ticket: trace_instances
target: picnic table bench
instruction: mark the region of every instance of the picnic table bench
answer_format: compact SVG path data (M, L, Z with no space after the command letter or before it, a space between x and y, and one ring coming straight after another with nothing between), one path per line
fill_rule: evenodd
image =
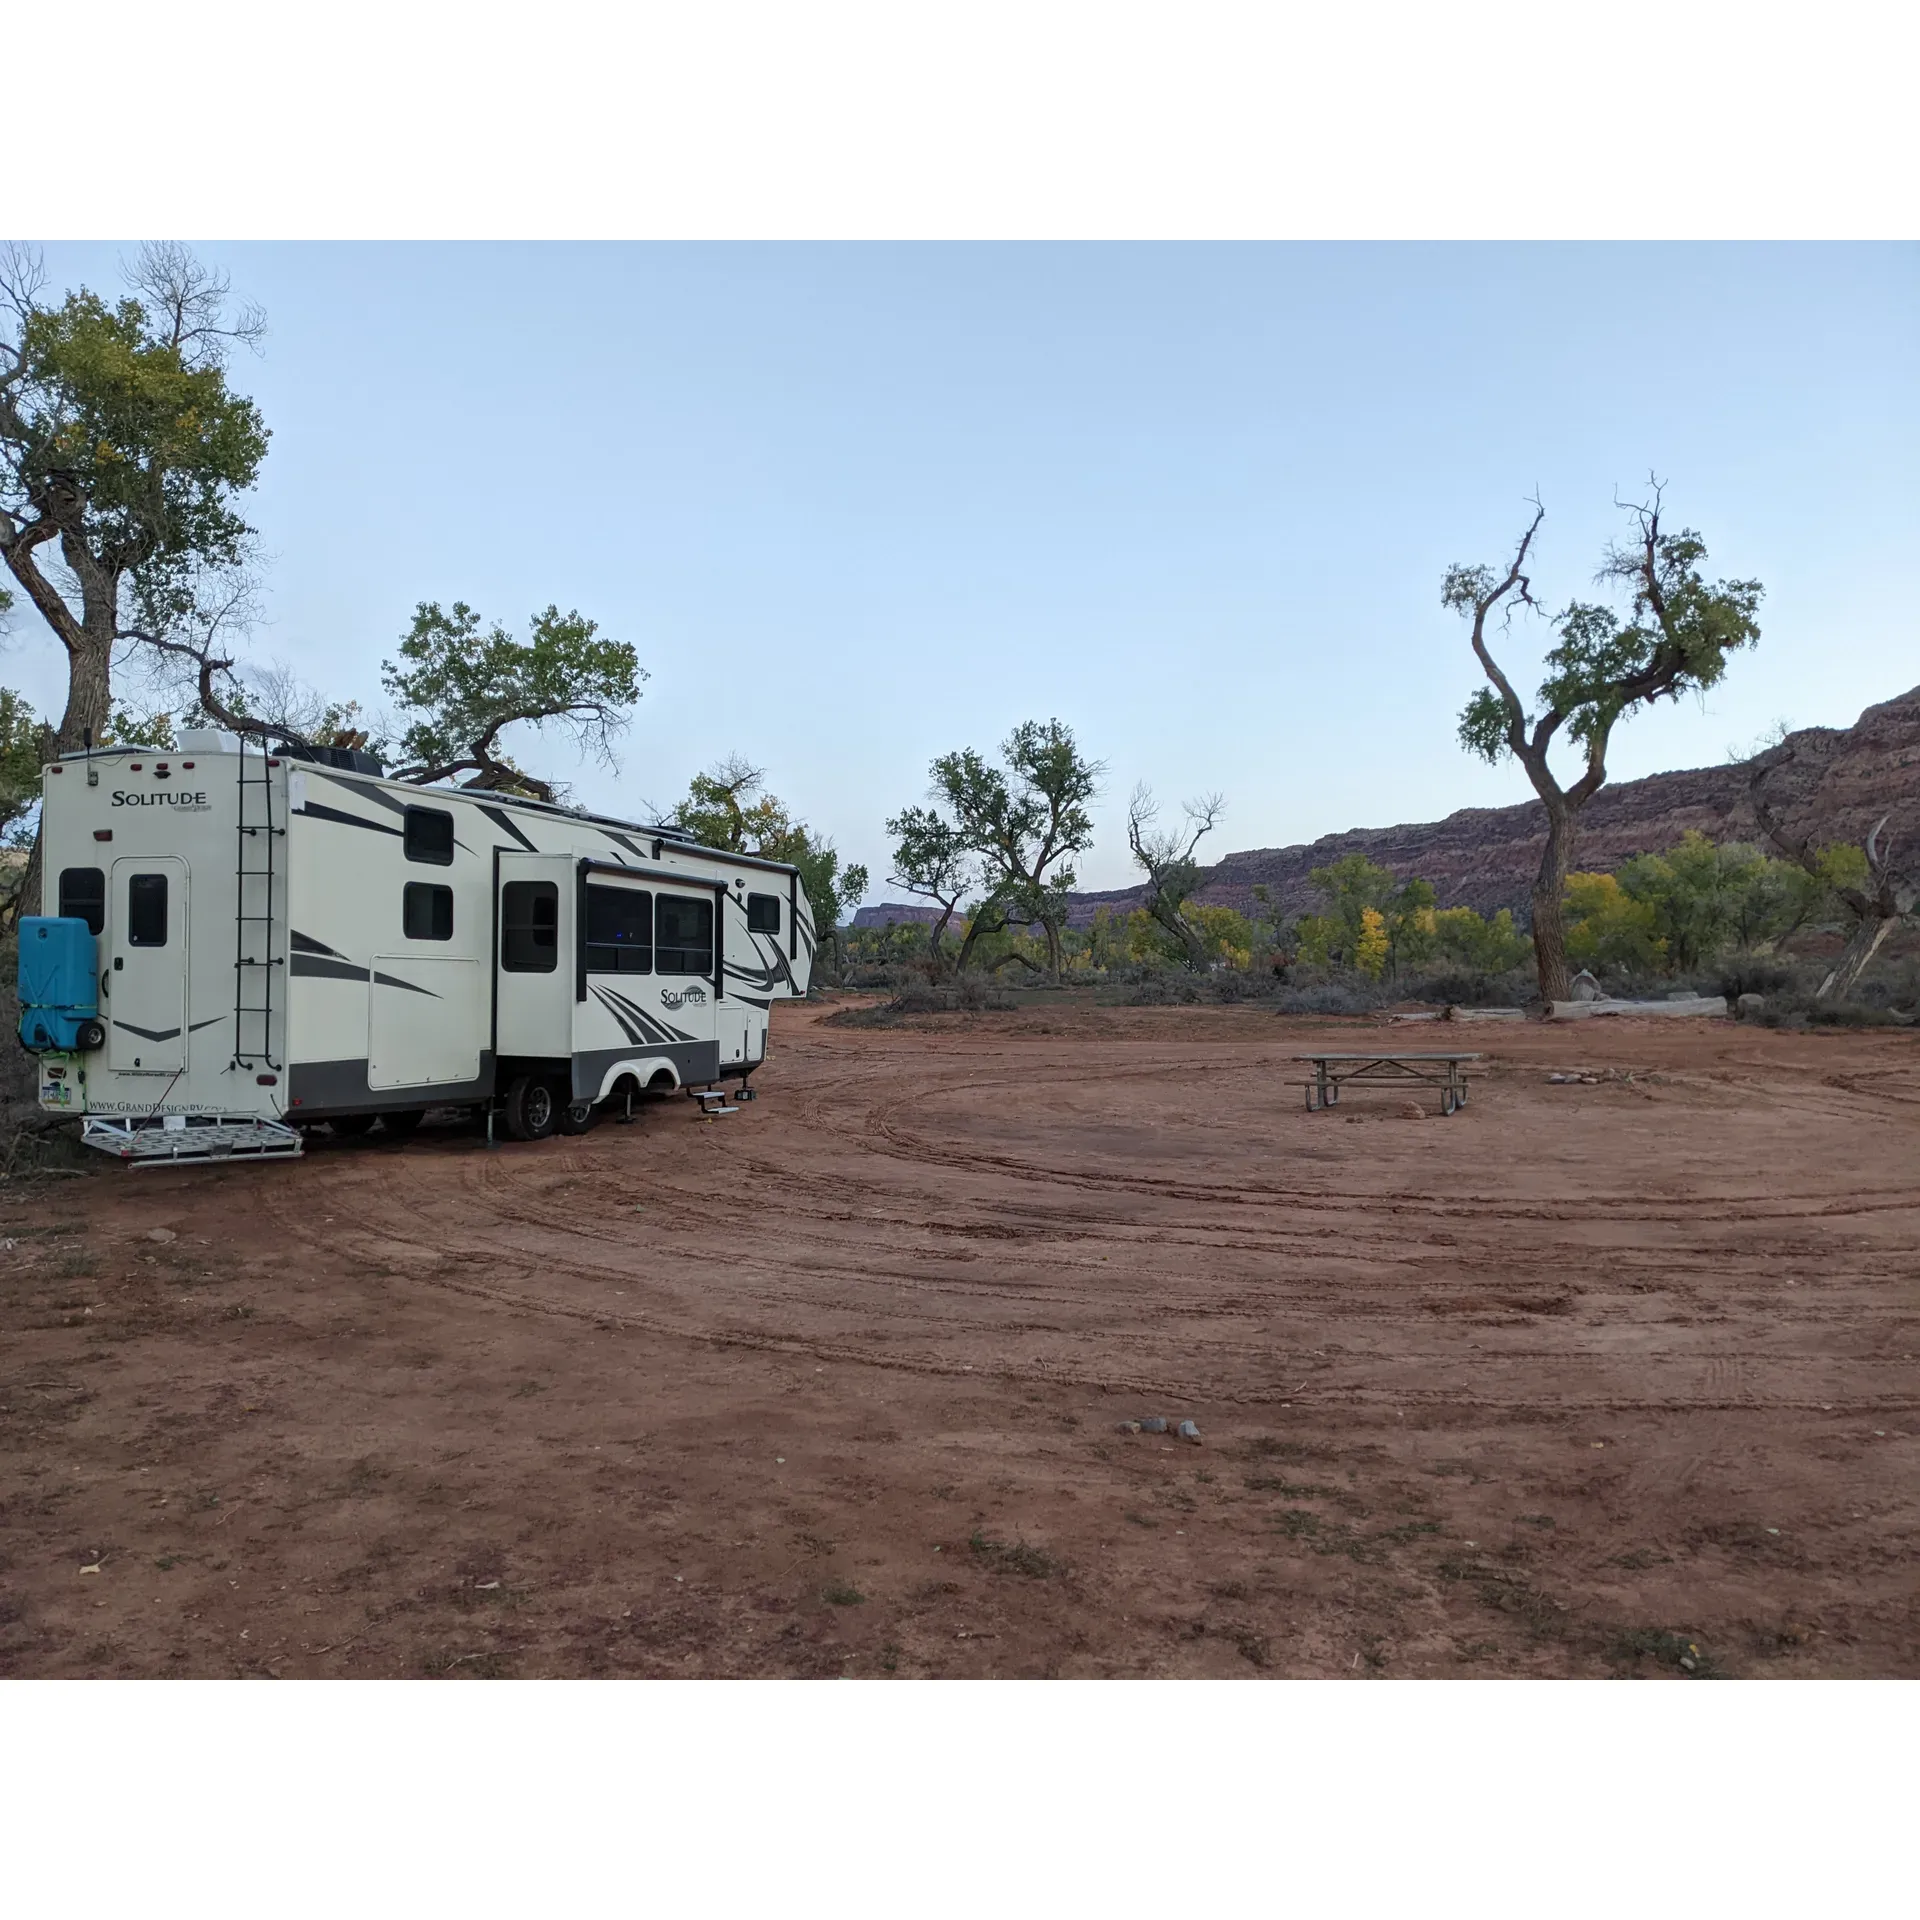
M1447 1116L1468 1103L1468 1091L1462 1067L1482 1056L1476 1052L1428 1052L1406 1053L1368 1052L1331 1052L1293 1056L1314 1068L1314 1077L1304 1082L1307 1110L1325 1109L1337 1104L1342 1086L1403 1086L1410 1082L1441 1089L1441 1112Z

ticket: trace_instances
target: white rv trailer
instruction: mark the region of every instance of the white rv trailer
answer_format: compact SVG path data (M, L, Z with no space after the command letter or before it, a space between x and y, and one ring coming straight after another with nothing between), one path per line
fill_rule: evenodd
M118 749L66 756L44 769L44 912L85 920L97 937L99 1049L42 1056L41 1104L83 1116L86 1140L135 1162L297 1152L307 1122L405 1131L430 1107L469 1104L494 1112L516 1139L586 1128L600 1103L749 1077L765 1060L771 1000L805 994L816 938L797 868L700 846L686 835L484 791L425 788L383 778L371 757L340 750L263 749L227 733L187 732L177 752Z

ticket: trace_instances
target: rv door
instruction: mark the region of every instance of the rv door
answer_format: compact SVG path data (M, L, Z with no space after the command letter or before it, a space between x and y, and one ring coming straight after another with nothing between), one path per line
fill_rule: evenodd
M566 1059L571 1055L576 979L574 953L575 861L565 856L502 853L499 857L498 940L496 952L497 1054L508 1059Z
M102 1005L109 1031L108 1064L112 1070L176 1074L187 1066L186 1025L188 970L188 869L184 861L170 857L141 857L117 861L113 864L105 946L108 950Z

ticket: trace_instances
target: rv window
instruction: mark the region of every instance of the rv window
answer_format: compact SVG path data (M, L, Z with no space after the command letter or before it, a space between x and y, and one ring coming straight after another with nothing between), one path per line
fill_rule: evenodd
M453 890L448 886L425 883L406 883L403 895L403 932L408 939L447 941L453 937Z
M128 945L162 947L168 941L168 883L165 874L133 874L128 881Z
M747 897L747 918L749 931L758 933L779 934L781 921L780 916L781 902L777 896L749 893Z
M657 906L656 963L659 973L711 975L713 959L713 901L661 894Z
M452 864L454 857L454 827L452 814L445 810L408 806L405 810L404 844L406 857L412 861L446 865Z
M624 971L638 973L651 972L653 963L653 897L649 892L632 888L588 885L587 892L587 965L590 972Z
M101 934L104 922L106 885L104 871L98 868L73 868L61 871L58 886L58 912L60 917L83 919L93 935Z
M502 889L502 936L501 965L505 971L536 972L554 971L558 964L558 888L555 882L508 882Z

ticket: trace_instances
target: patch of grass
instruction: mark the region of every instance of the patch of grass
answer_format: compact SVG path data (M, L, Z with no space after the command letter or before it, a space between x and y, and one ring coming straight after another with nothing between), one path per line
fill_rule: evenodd
M1726 1677L1725 1670L1714 1656L1703 1650L1697 1641L1683 1634L1665 1630L1632 1629L1619 1632L1609 1652L1618 1664L1632 1665L1647 1657L1687 1678L1710 1679Z
M880 1648L878 1663L882 1671L891 1674L898 1671L901 1651L897 1645L889 1643Z
M1542 1529L1552 1529L1557 1525L1553 1516L1545 1514L1526 1514L1518 1517L1520 1523Z
M1276 1524L1288 1538L1311 1537L1319 1534L1322 1526L1321 1518L1303 1508L1285 1508L1277 1517Z
M528 1397L547 1391L546 1383L534 1380L528 1380L515 1387L509 1397L516 1399Z
M1259 1669L1266 1669L1271 1663L1271 1646L1268 1637L1249 1629L1233 1629L1229 1635L1236 1649L1250 1664Z
M1023 1542L1006 1543L988 1538L977 1530L969 1539L970 1550L983 1562L1000 1571L1008 1571L1035 1578L1047 1577L1060 1571L1059 1562L1042 1550Z
M1147 1530L1157 1530L1158 1523L1150 1517L1133 1510L1126 1510L1122 1516L1127 1522Z
M1289 1499L1323 1498L1327 1496L1330 1490L1310 1483L1291 1483L1282 1477L1256 1474L1243 1476L1243 1486L1252 1491L1276 1493Z
M1327 1461L1335 1458L1335 1450L1328 1445L1290 1440L1268 1435L1251 1437L1246 1444L1246 1454L1252 1458L1275 1459L1298 1464L1310 1460Z
M174 1554L165 1554L155 1558L154 1565L161 1571L169 1571L179 1563L181 1556Z
M1657 1553L1649 1549L1631 1549L1613 1557L1606 1563L1630 1570L1643 1570L1658 1564L1669 1564L1672 1556Z
M822 1590L822 1597L830 1605L843 1607L864 1604L866 1596L851 1585L841 1582L828 1583Z

